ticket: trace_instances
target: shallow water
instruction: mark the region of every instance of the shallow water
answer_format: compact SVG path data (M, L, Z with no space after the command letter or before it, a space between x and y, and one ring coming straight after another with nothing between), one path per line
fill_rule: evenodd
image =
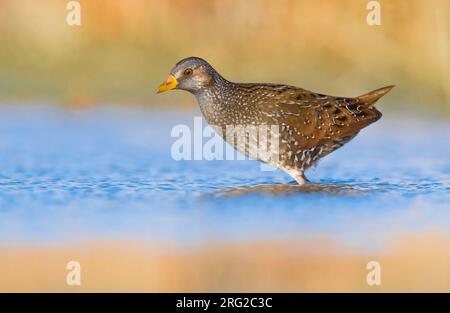
M175 139L170 136L171 128L178 123L192 125L194 112L158 111L148 109L111 107L77 110L35 105L31 106L1 106L0 113L0 245L68 243L87 240L134 239L172 243L178 245L239 242L258 240L290 240L317 237L331 238L352 247L375 249L395 236L423 231L450 233L450 128L448 121L413 118L398 119L387 114L378 122L360 133L352 142L319 162L318 166L307 173L313 185L297 187L290 177L279 171L262 172L257 161L176 161L171 158L170 149Z

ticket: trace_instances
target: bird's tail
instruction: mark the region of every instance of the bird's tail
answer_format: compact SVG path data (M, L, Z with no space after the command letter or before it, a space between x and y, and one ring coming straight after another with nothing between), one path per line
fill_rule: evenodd
M394 85L390 85L382 88L377 89L357 97L362 103L370 105L374 104L377 100L383 96L388 92L394 87Z

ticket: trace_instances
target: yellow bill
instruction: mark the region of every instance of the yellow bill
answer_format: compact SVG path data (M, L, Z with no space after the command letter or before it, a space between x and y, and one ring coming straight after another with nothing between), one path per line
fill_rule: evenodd
M159 87L157 91L157 93L160 93L174 89L177 85L178 83L176 79L173 75L169 75L166 81L162 83Z

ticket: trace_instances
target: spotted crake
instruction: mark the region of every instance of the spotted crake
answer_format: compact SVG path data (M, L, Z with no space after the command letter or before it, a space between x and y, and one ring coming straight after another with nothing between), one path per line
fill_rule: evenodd
M290 175L301 185L307 182L304 172L313 165L321 158L341 147L357 135L361 129L380 119L382 114L374 107L374 103L395 86L389 86L381 88L355 98L347 97L336 97L313 92L293 86L278 84L256 83L237 83L231 82L222 77L211 65L201 58L189 57L178 62L171 71L167 80L159 87L158 92L174 89L179 89L188 91L195 95L205 119L212 125L221 130L219 133L226 134L226 127L235 125L246 126L277 125L278 133L272 133L270 138L278 141L278 156L274 158L257 158L284 171ZM236 141L229 138L223 138L241 152L248 155L251 148L248 143L244 146L237 145Z

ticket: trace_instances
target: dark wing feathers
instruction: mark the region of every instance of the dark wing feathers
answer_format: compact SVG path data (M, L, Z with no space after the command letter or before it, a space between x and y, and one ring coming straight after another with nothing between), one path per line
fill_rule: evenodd
M271 102L277 102L276 109L280 117L279 122L289 125L295 128L292 132L288 132L283 135L286 140L297 141L297 145L298 149L309 149L314 147L323 146L333 147L328 153L341 146L354 137L361 129L378 120L382 115L372 104L389 91L393 86L384 87L355 98L345 97L335 97L311 92L303 89L290 86L278 85L268 85L266 91L271 90Z

